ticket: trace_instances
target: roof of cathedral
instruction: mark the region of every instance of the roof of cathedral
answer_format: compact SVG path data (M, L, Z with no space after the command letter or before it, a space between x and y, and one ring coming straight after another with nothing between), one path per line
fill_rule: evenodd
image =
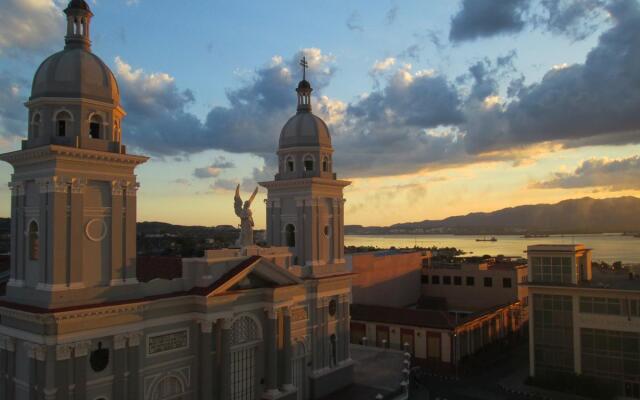
M281 148L314 146L331 147L331 139L327 125L323 120L309 111L310 112L299 112L287 121L282 129L279 142L279 147Z
M80 9L85 10L90 12L91 11L88 4L83 0L71 0L68 5L66 9Z
M94 54L83 48L68 48L50 56L41 64L34 76L30 100L43 97L83 98L92 99L118 105L120 101L120 95L117 82L112 72L102 60Z

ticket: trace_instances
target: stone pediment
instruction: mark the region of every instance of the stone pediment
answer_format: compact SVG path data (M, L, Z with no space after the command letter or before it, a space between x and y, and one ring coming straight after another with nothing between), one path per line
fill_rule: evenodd
M228 271L215 282L214 287L208 295L219 295L227 292L263 288L274 288L295 285L303 283L300 279L285 269L264 258L257 256L252 256Z

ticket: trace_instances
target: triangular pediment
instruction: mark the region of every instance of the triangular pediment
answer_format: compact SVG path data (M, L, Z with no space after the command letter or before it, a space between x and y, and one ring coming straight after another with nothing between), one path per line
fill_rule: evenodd
M241 290L264 288L274 288L286 286L295 285L302 283L300 279L285 269L261 257L256 257L245 260L236 268L232 268L226 276L222 276L217 283L216 287L209 295L218 295L223 293Z

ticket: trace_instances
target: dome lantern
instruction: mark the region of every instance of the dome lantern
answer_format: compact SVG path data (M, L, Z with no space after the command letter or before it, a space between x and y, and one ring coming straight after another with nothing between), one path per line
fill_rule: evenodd
M303 70L303 79L299 83L296 91L298 95L298 101L297 112L311 112L311 93L313 90L310 84L306 79L306 69L308 68L308 64L305 57L303 56L299 63Z
M91 45L90 36L90 22L93 15L87 3L83 0L71 0L67 7L64 11L67 16L67 32L65 38L66 49L73 48L81 48L89 50Z

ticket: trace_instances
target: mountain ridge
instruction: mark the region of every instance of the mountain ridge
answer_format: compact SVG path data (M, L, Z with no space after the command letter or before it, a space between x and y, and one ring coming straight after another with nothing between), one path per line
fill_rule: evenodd
M640 199L632 196L614 198L596 199L589 197L564 200L554 204L543 203L510 207L488 212L475 212L464 215L453 216L438 220L427 220L394 224L387 227L366 227L358 225L345 226L346 234L362 234L366 232L370 234L417 233L489 234L535 233L540 234L578 233L636 232L640 230Z

